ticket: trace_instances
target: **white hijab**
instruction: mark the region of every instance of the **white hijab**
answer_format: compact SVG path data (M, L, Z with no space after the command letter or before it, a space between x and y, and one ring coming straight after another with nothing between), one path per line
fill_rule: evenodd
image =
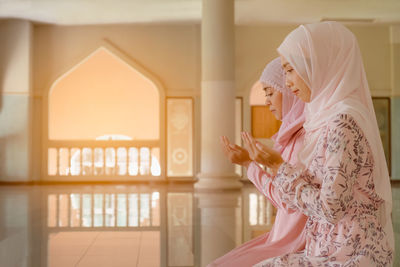
M307 134L305 146L299 157L301 163L308 167L311 162L312 153L316 147L318 137L329 118L344 113L351 115L362 130L367 139L371 149L375 164L373 172L373 178L376 192L384 201L379 214L379 218L385 230L392 248L394 248L393 228L391 219L392 199L390 180L371 97L362 60L361 53L355 36L344 26L336 22L324 22L313 24L301 25L287 36L278 49L279 54L283 55L301 77L311 90L311 101L306 104L305 112L306 120L303 126Z

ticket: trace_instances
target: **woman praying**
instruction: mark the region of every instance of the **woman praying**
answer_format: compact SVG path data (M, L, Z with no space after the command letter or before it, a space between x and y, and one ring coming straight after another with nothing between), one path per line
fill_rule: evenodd
M314 24L302 25L289 34L278 49L286 75L286 84L299 98L306 102L304 128L306 132L303 148L299 155L299 164L295 165L280 157L278 153L267 147L262 147L249 135L245 135L245 143L256 151L257 160L275 170L276 175L269 177L281 198L290 208L299 210L309 217L306 226L306 244L304 252L287 254L273 258L268 257L255 266L389 266L393 265L394 242L391 215L392 202L389 176L361 55L356 38L347 28L336 22L324 22Z
M217 266L236 267L250 266L267 257L272 257L284 254L290 252L296 252L304 249L305 240L304 229L307 218L301 212L290 209L281 200L265 171L259 167L259 165L252 161L247 151L240 147L229 143L226 137L222 137L222 142L224 150L228 158L234 163L244 166L248 169L247 174L248 178L252 181L259 191L262 192L275 207L277 211L275 222L270 232L262 235L236 248L227 254L214 261L210 266ZM302 144L304 133L302 126L304 121L304 103L294 96L291 92L285 85L285 75L278 57L267 65L262 74L260 80L263 86L266 96L266 104L277 119L281 120L282 124L278 132L273 138L275 142L274 148L280 153L285 160L294 164L297 162L296 156Z

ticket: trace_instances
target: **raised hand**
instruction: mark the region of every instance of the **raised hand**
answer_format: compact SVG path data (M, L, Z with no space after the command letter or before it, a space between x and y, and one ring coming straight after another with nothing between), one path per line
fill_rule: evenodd
M246 132L242 132L242 139L247 150L249 154L250 159L270 168L275 175L276 173L282 163L284 162L280 154L271 148L255 140L250 134Z
M226 156L231 162L245 167L246 167L247 169L251 162L248 151L245 149L237 145L230 143L229 139L225 136L221 136L220 140L222 148Z

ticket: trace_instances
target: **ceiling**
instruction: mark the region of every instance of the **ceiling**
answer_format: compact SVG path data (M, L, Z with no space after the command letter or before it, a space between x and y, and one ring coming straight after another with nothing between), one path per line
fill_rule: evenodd
M201 0L0 0L0 18L17 18L30 20L41 23L68 25L107 24L124 23L201 23ZM305 23L316 22L322 19L348 21L352 23L384 23L393 24L400 23L400 0L235 0L235 20L238 25L276 23Z

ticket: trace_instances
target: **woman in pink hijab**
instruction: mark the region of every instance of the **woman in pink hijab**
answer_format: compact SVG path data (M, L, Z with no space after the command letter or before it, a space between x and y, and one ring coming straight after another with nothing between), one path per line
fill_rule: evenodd
M307 218L301 212L290 209L283 203L276 192L274 187L268 179L266 172L250 159L248 152L244 149L238 146L229 143L225 136L222 139L225 152L232 162L242 165L248 168L247 175L257 188L261 192L268 198L277 209L277 213L274 225L271 231L236 248L227 254L219 258L208 266L220 266L239 267L250 266L266 258L280 255L291 252L296 252L304 249L305 241L304 229ZM273 138L275 142L274 148L280 153L285 160L294 164L298 161L295 156L302 145L304 134L302 126L304 122L304 103L292 94L289 89L285 87L285 75L278 57L268 64L262 74L260 81L263 85L266 95L266 104L270 109L277 119L282 120L282 124L278 132Z
M282 200L291 208L300 210L309 217L306 227L306 246L303 253L290 253L277 257L267 259L254 266L393 266L394 241L391 214L392 203L390 181L370 94L360 52L356 38L346 27L334 21L314 24L302 25L289 34L278 49L286 75L286 84L299 98L306 102L304 128L306 132L304 147L299 155L300 164L296 166L282 159L274 150L256 144L254 139L247 135L244 141L258 151L257 160L272 168L277 174L270 178Z

